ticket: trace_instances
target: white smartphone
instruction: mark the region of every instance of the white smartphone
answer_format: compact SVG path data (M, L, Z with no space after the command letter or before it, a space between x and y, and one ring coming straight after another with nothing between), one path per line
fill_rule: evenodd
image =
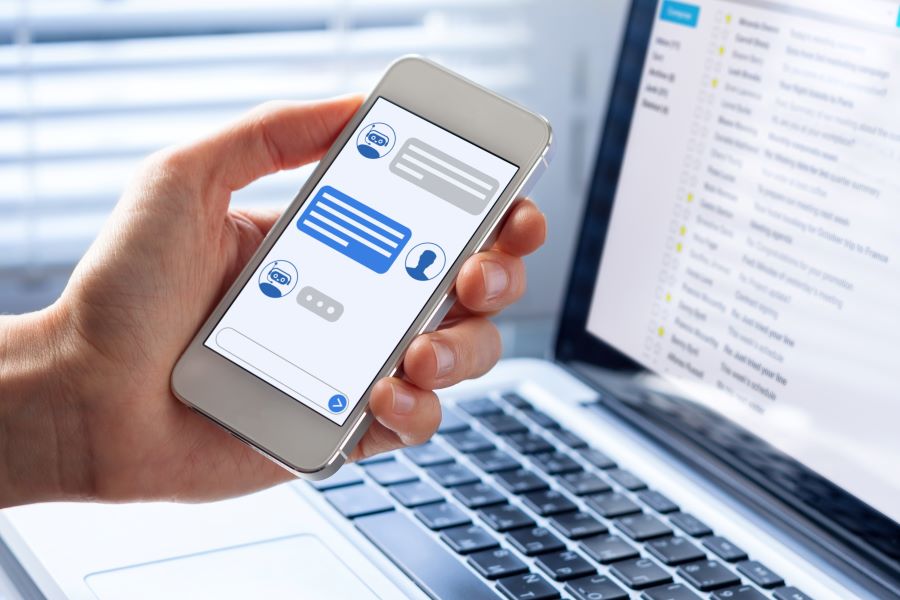
M514 199L533 181L545 165L552 135L547 120L429 61L406 56L393 64L346 127L180 358L172 374L172 389L179 399L295 474L312 479L326 478L342 465L372 419L366 400L375 381L396 373L404 352L417 334L436 328L454 300L453 283L464 260L489 244Z

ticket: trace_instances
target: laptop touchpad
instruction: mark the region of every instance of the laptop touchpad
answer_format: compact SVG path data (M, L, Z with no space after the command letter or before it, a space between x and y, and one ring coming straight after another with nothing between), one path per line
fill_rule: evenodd
M134 600L146 599L249 598L326 598L333 599L376 597L375 593L362 582L319 538L308 534L222 549L92 574L84 579L100 600L128 598Z

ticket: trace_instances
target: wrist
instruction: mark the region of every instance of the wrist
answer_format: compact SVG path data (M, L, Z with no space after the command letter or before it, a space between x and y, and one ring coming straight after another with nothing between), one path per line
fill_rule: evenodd
M41 311L24 315L0 317L0 507L36 502L90 497L93 489L90 465L87 459L90 455L85 423L84 397L78 383L84 371L79 365L79 352L74 337L70 334L63 311L57 304Z

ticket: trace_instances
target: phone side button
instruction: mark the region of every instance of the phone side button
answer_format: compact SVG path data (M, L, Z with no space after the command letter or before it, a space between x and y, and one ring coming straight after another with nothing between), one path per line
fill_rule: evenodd
M473 573L464 566L421 527L404 514L395 511L361 518L354 520L355 526L407 575L430 596L436 598L463 598L467 600L496 599L496 594Z

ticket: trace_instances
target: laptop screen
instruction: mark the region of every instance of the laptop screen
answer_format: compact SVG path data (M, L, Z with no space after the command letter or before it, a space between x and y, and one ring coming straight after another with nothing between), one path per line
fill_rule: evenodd
M897 2L846 2L663 0L659 3L648 47L587 324L588 332L652 371L676 382L694 399L733 420L896 521L900 521L900 434L900 161L900 25Z

